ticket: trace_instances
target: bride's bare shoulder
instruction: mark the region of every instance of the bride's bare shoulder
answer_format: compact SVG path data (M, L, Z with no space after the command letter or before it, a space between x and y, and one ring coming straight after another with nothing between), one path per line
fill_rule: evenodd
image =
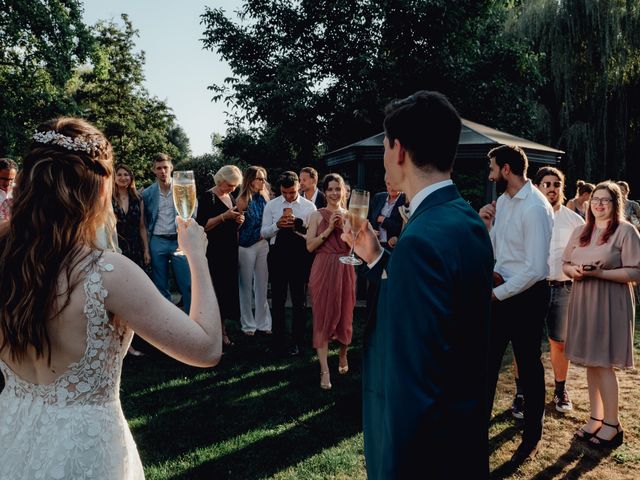
M109 297L134 298L138 295L143 294L156 294L156 289L148 275L135 263L123 255L115 252L110 252L104 251L101 256L101 262L104 270L103 279L103 284L109 293Z

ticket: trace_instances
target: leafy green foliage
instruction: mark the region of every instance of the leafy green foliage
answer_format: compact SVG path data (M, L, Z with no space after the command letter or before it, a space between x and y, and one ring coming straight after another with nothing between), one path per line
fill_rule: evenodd
M199 196L203 192L210 189L214 186L213 176L217 170L225 164L224 160L219 155L211 154L202 154L176 164L174 170L193 170L196 183L196 190Z
M540 78L526 44L502 34L509 3L505 1L449 2L434 0L415 2L399 2L387 0L350 0L303 2L265 0L260 2L245 1L239 13L240 21L234 23L222 9L207 8L203 16L205 48L217 51L232 67L235 76L210 87L216 100L223 100L233 108L232 126L247 122L257 126L257 137L282 147L284 157L267 150L263 163L283 168L305 164L318 165L322 151L331 150L381 131L384 105L394 98L406 96L420 89L433 89L445 92L468 118L480 121L490 116L492 125L520 134L529 133L535 117L535 89Z
M0 97L0 155L18 157L28 147L33 130L40 122L62 115L79 115L95 123L110 139L114 147L115 161L129 164L139 180L151 180L152 176L148 161L159 152L167 153L179 161L190 157L189 141L184 131L176 123L170 108L162 101L150 95L143 86L144 53L135 51L136 31L126 15L122 15L123 27L111 22L100 22L90 30L82 21L82 10L80 1L38 0L30 1L0 0L0 88L3 93Z
M127 15L122 15L123 28L112 22L98 22L94 29L96 47L92 53L90 68L78 71L77 88L73 94L85 117L100 127L113 144L115 161L129 164L137 178L152 180L150 160L159 153L166 153L177 160L185 159L189 152L188 140L182 130L175 125L173 113L164 102L150 95L143 85L144 52L134 52L137 33Z
M41 122L62 114L76 113L74 102L65 92L65 85L72 75L74 66L86 60L93 47L93 41L89 31L82 21L81 3L76 0L33 0L29 1L11 0L0 0L0 98L0 155L16 157L21 154L28 143L35 127Z
M619 0L602 0L595 2L586 2L579 0L532 0L518 8L510 29L533 46L538 53L536 60L546 80L540 91L540 103L547 113L550 142L567 151L565 168L571 182L578 177L595 182L608 178L625 178L632 181L640 177L640 167L637 162L630 162L640 154L640 140L637 127L640 123L640 12L639 3Z

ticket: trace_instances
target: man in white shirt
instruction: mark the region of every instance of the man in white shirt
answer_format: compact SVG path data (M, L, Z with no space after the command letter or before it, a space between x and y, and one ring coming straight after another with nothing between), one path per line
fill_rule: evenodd
M318 190L317 186L318 180L318 173L313 167L305 167L301 169L299 178L300 182L300 190L304 197L315 205L317 209L326 207L327 203L324 193Z
M547 281L549 269L547 264L553 225L553 211L548 201L526 176L528 160L522 148L503 145L488 152L490 163L489 180L506 189L497 201L482 207L480 215L490 233L496 261L494 271L499 281L495 282L492 297L492 324L490 340L489 373L489 417L492 409L498 377L506 347L511 341L518 366L519 374L525 399L523 440L512 457L512 463L518 465L535 455L541 438L544 414L545 392L544 370L541 360L541 343L545 316L549 300L549 287Z
M275 353L281 354L287 346L285 331L285 305L288 288L290 292L293 307L292 316L292 334L293 340L288 347L290 355L298 355L304 346L306 318L306 294L305 289L309 273L309 252L307 252L305 234L310 216L317 209L313 203L299 195L299 180L295 172L285 171L279 178L281 195L269 201L264 208L261 231L262 237L269 240L270 246L268 257L269 279L271 284L272 302L272 322L273 341Z
M546 320L547 333L550 345L550 353L555 382L554 397L555 408L560 414L574 409L566 388L566 379L569 366L569 362L564 353L564 345L568 315L568 306L572 283L571 279L564 274L562 268L562 254L574 230L585 223L584 219L563 205L565 199L564 194L565 177L563 173L557 168L544 166L540 168L534 178L534 183L545 196L552 206L554 213L554 221L548 262L549 270L548 282L550 287L550 300L547 311Z

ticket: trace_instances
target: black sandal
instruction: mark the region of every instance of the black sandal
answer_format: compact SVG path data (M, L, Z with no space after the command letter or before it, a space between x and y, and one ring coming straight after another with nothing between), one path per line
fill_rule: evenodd
M582 441L588 441L598 433L602 427L602 425L593 432L588 432L581 427L578 431L574 433L574 437L579 440ZM591 416L590 415L590 419L604 424L604 419L598 419ZM579 432L583 432L580 435Z
M603 424L612 428L615 428L617 433L611 439L607 440L600 437L594 434L591 441L589 442L591 446L600 449L605 449L616 448L620 446L623 442L624 432L621 428L619 423L615 425L610 424L603 421ZM595 439L599 442L594 442L593 439Z

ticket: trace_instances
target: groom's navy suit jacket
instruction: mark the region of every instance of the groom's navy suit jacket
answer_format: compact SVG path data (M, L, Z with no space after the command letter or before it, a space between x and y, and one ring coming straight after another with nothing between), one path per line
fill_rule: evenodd
M488 477L487 403L487 362L493 256L491 243L486 228L476 212L461 198L455 186L451 185L437 190L426 197L411 216L392 254L385 252L382 259L367 273L368 279L380 281L377 320L365 342L363 380L363 417L368 478L374 480L401 478L444 479L480 479Z

